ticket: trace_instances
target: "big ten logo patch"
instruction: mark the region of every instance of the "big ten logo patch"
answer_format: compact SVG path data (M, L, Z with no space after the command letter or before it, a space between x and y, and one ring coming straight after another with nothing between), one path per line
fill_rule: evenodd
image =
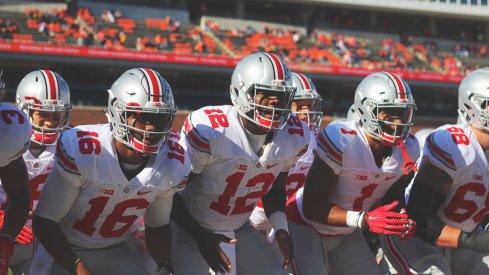
M97 192L103 194L108 195L112 195L114 194L114 190L110 189L102 188L104 187L99 187L97 190Z
M239 163L235 163L234 167L236 170L245 171L249 168L248 167L246 164Z
M366 175L355 175L354 179L358 181L366 181L368 178L368 176Z

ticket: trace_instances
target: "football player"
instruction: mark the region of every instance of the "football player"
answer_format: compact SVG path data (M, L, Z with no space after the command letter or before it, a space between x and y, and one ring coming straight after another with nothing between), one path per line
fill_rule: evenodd
M189 184L175 199L173 216L176 228L172 232L172 255L176 274L207 274L209 267L218 272L236 274L287 274L286 270L292 258L292 249L285 214L285 186L288 170L307 150L310 137L308 127L291 112L291 104L296 90L292 85L292 75L287 65L277 55L260 52L249 55L237 64L232 75L230 89L233 106L213 106L205 107L191 113L185 121L181 142L187 148L192 165L192 172L189 178ZM250 225L249 218L256 204L261 197L264 208L274 230L278 246L270 244L262 234ZM221 250L219 240L237 240L236 244L223 243ZM189 222L192 216L196 219L197 225Z
M159 274L173 274L170 255L170 230L169 223L173 194L184 186L191 166L184 150L178 143L179 135L171 131L173 119L176 112L171 88L164 78L154 70L146 68L136 68L124 72L114 83L109 91L107 116L110 122L106 124L79 126L63 132L57 145L57 163L52 169L41 195L33 221L34 229L42 245L37 249L30 273L38 274L147 274L144 265L125 241L136 231L144 215L146 245L149 253L156 263ZM54 263L45 257L48 253L53 257Z
M65 80L58 74L49 70L38 70L29 73L22 79L17 88L16 96L17 108L23 111L30 121L32 126L32 131L31 142L29 148L23 155L27 168L29 179L30 196L31 200L29 212L32 213L35 209L43 186L54 163L55 145L61 132L66 128L69 120L71 110L70 93L69 88ZM16 244L15 251L9 262L9 266L15 274L28 274L32 261L34 251L32 246L33 234L31 227L32 225L32 216L30 215L20 234L15 238ZM5 203L6 199L3 184L0 187L0 202ZM3 218L3 211L0 215Z
M392 234L401 235L406 238L413 233L414 223L407 215L396 211L397 201L378 207L372 207L392 187L402 180L414 166L412 159L417 159L419 152L417 140L410 133L413 115L416 108L412 94L406 82L396 74L380 72L368 76L358 85L355 95L352 115L355 119L331 124L318 134L316 147L314 151L315 156L304 186L287 203L287 213L295 252L295 261L299 274L382 274L360 230L366 230L380 234Z
M291 107L292 110L300 120L304 121L309 127L311 135L309 147L308 151L290 168L286 184L286 190L287 198L295 194L298 189L303 186L308 172L314 158L313 151L316 141L316 137L319 130L323 115L321 111L322 98L317 91L311 79L300 73L292 73L292 85L297 88ZM261 200L253 211L250 220L253 226L260 231L271 232L272 228L265 214Z
M14 107L7 104L2 104L0 99L0 178L4 190L8 200L4 207L2 228L0 232L0 275L7 274L9 258L12 256L14 249L14 239L21 231L26 221L29 210L29 186L28 175L24 159L22 157L29 147L32 130L30 122L23 112ZM0 79L0 94L2 94L6 84Z
M482 68L472 72L463 79L458 90L458 107L459 117L463 122L459 124L441 126L427 137L418 171L406 193L407 211L417 222L417 232L415 237L405 242L400 242L395 238L386 238L386 254L400 274L405 274L411 270L425 274L489 274L489 232L482 229L480 225L489 212L489 174L488 170L489 134L489 68Z

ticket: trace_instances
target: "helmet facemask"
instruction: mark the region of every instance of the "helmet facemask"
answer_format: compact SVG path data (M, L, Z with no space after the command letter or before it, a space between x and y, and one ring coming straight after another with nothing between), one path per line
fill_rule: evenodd
M157 154L164 148L171 130L173 121L176 111L175 109L163 107L160 102L147 102L145 107L127 105L116 98L112 105L109 105L109 112L116 112L120 121L111 121L112 133L116 139L137 153L142 155ZM149 124L154 126L158 131L143 130L135 126L137 122L143 124Z
M365 125L364 129L373 137L381 141L386 145L391 146L395 146L404 141L410 133L413 125L413 118L416 107L414 103L378 103L367 98L366 98L363 104L370 114L371 119L369 123ZM401 122L396 122L393 120L398 120Z
M319 129L322 120L323 114L321 111L321 106L322 98L303 98L299 99L295 98L293 102L293 106L295 103L296 109L294 112L297 116L297 117L305 122L311 130L315 130ZM299 106L305 106L306 104L308 107L309 111L301 111Z
M295 91L294 87L282 85L273 87L259 84L252 84L246 92L248 99L249 110L244 113L238 107L238 110L243 117L259 126L262 129L269 131L276 129L282 129L289 118L291 111L291 106ZM272 104L268 105L269 101L277 101L275 105Z
M471 106L464 104L464 108L459 109L459 114L464 122L468 122L475 127L479 129L484 129L489 131L489 97L480 94L474 93L469 93L468 99Z
M61 132L65 130L69 122L72 108L70 104L66 104L60 100L45 100L41 103L38 99L25 97L25 103L21 108L28 116L32 125L32 134L31 141L42 146L49 145L55 145ZM49 120L55 127L47 127L43 125L39 125L33 117L34 116L38 116L43 120ZM37 115L35 111L39 112Z

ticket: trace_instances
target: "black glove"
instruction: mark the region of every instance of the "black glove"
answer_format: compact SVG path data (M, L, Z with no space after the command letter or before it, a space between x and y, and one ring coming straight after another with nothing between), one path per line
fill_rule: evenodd
M489 232L487 231L482 231L479 233L471 233L461 232L461 233L458 240L458 247L461 248L471 249L476 251L483 252L489 252Z

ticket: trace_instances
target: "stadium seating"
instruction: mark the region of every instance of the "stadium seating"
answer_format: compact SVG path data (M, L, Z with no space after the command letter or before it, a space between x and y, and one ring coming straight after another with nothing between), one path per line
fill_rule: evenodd
M99 47L110 50L129 49L151 52L170 52L175 54L222 55L239 58L256 51L265 51L280 54L287 62L338 66L371 69L397 69L415 71L429 71L452 75L462 75L475 68L480 64L480 58L487 56L487 47L470 47L460 45L456 48L439 50L435 42L425 43L415 43L411 37L402 42L389 37L382 39L345 34L341 31L315 30L307 36L303 28L295 28L285 25L254 21L247 21L245 26L242 19L234 24L228 24L223 28L219 23L219 18L202 18L201 27L190 24L181 24L170 17L138 19L118 17L112 20L94 15L86 8L79 8L76 18L67 15L65 10L57 10L47 13L34 9L26 9L25 15L8 12L0 13L3 38L9 39L13 42L26 44L37 43ZM227 23L235 20L227 18ZM4 25L8 19L9 26Z

